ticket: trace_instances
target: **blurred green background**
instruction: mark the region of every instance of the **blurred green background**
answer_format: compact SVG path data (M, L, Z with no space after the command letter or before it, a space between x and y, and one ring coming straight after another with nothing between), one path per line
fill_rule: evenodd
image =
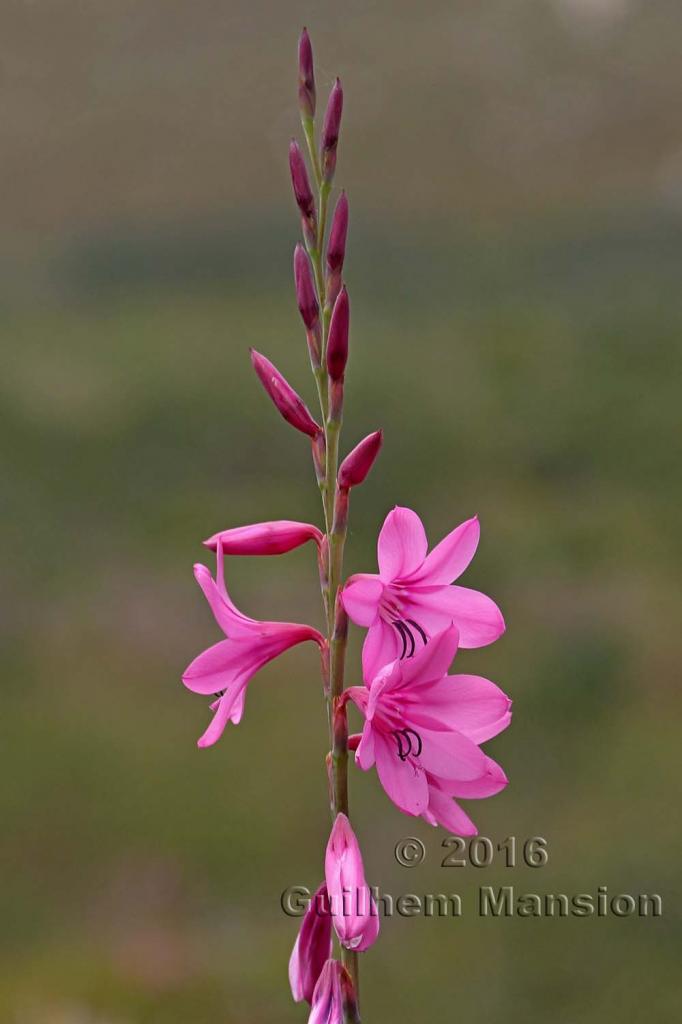
M547 836L551 859L543 869L443 869L442 834L396 812L371 774L352 773L352 806L370 881L393 893L460 892L467 908L461 920L392 919L362 963L367 1022L467 1020L572 1024L680 1020L679 813L680 433L682 217L681 8L675 0L523 0L303 3L155 0L7 0L0 35L0 269L3 563L0 626L3 641L0 932L0 1020L16 1024L258 1024L306 1020L287 992L286 965L298 924L281 914L278 895L291 883L318 886L327 831L324 713L313 650L297 649L263 671L250 688L245 719L208 752L194 747L209 718L204 701L181 688L180 671L219 634L191 576L202 538L226 526L279 517L320 520L307 445L279 422L249 370L247 345L265 351L312 402L305 347L292 292L290 255L299 233L287 173L286 142L297 129L295 46L301 23L312 31L321 94L341 74L347 102L337 175L352 203L347 279L354 306L344 447L382 425L386 446L370 480L353 496L348 571L374 570L375 533L393 503L417 508L433 540L475 512L483 521L481 550L463 582L494 594L505 611L509 632L493 648L461 654L459 668L492 676L516 701L513 726L487 747L511 777L508 791L468 807L484 835ZM480 920L472 898L481 883L541 892L658 892L665 900L662 919ZM234 560L227 569L238 606L256 616L321 621L312 550L268 560ZM408 834L425 840L428 860L411 871L394 863L393 844ZM354 635L347 678L358 681L359 635Z

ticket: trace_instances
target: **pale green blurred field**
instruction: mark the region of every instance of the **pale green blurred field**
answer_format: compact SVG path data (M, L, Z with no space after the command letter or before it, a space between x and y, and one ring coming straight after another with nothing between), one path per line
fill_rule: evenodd
M306 1011L290 1002L286 966L297 923L282 914L279 893L293 883L318 886L328 826L324 764L325 718L313 653L301 648L263 670L250 688L245 717L212 751L196 751L208 717L202 698L184 692L178 679L186 662L219 636L190 572L203 538L218 529L264 518L320 519L306 442L279 422L252 375L246 349L265 351L312 403L313 391L289 280L296 219L286 199L285 155L272 148L273 196L227 206L215 194L199 214L202 163L196 171L193 203L179 201L177 217L139 217L131 184L110 194L128 196L134 213L126 221L107 199L96 216L74 205L67 227L41 220L36 181L35 224L22 232L19 217L2 244L8 282L0 308L4 355L0 381L4 551L0 614L4 665L1 787L0 1020L9 1024L285 1024L306 1020ZM482 833L497 840L546 835L551 850L547 867L442 869L442 834L400 815L373 776L352 772L353 813L370 880L391 893L461 892L467 909L462 920L391 919L362 963L365 1020L665 1024L679 1020L680 288L682 220L634 178L609 200L590 190L588 169L606 166L586 154L585 180L569 200L551 166L534 171L553 209L529 209L500 166L496 208L491 184L468 202L435 177L435 208L409 222L393 179L385 192L357 174L347 277L354 310L344 447L381 425L386 445L368 482L353 495L348 571L373 571L375 537L384 515L394 503L416 507L434 541L457 522L478 512L482 546L464 582L494 594L506 614L508 632L495 647L460 655L460 667L497 680L516 702L512 728L486 747L511 777L497 799L469 805ZM477 886L515 884L521 892L611 891L661 894L665 913L658 919L482 920L473 912ZM313 552L232 562L227 568L236 603L249 614L320 622ZM325 72L333 65L334 30L344 55L363 32L377 82L410 11L390 22L387 4L345 30L334 13L320 12ZM565 58L577 82L614 67L617 37ZM414 834L428 846L424 865L401 869L393 860L395 842ZM296 31L262 36L261 74L280 62ZM388 128L375 142L407 193L414 194L413 155L397 171ZM496 4L481 18L479 49L485 66L487 32L501 46L506 23ZM168 37L140 43L130 60L139 71L149 50L174 64ZM395 108L389 89L380 108L394 127L414 106ZM209 45L213 23L206 4L196 24L197 42ZM343 166L367 158L368 136L357 136ZM511 215L492 219L474 212L489 188L493 207ZM627 96L618 92L609 125L628 121ZM295 128L295 103L286 105L276 139ZM353 634L348 681L357 681L360 635ZM519 39L534 38L538 23L514 22ZM632 168L612 138L603 152ZM438 45L437 18L418 40ZM253 117L263 113L263 92L252 93ZM430 92L416 74L414 105ZM663 40L667 5L655 5ZM220 117L206 136L221 144ZM659 82L655 62L638 76Z

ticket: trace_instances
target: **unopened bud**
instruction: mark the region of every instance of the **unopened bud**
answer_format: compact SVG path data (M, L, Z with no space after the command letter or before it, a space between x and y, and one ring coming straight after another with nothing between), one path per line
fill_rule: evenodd
M324 117L321 146L322 170L324 179L328 184L332 180L336 165L336 153L339 135L343 106L343 92L340 80L337 78L331 91Z
M312 417L305 404L295 391L273 364L265 357L251 348L251 358L252 364L267 393L284 419L298 430L314 439L321 433L321 428Z
M344 263L347 236L349 208L345 191L342 191L337 202L334 212L330 229L326 257L328 271L341 271Z
M348 357L348 347L350 312L349 302L347 290L344 286L339 293L335 303L331 319L326 353L327 369L332 382L343 379Z
M333 309L342 285L342 273L345 256L348 222L348 203L345 192L342 191L335 208L330 230L326 256L327 271L326 278L326 309Z
M362 483L368 474L380 450L383 440L383 432L379 430L367 436L346 456L339 469L338 476L339 486L343 491Z
M314 247L316 243L316 224L315 203L304 158L297 141L292 138L289 149L289 161L292 185L296 202L301 213L304 236L309 247Z
M316 96L312 45L306 28L304 26L299 40L298 51L298 63L299 77L298 94L300 111L303 118L311 118L315 115Z
M294 273L297 303L303 322L307 329L313 329L319 321L319 308L310 260L303 246L299 242L296 246L294 254Z

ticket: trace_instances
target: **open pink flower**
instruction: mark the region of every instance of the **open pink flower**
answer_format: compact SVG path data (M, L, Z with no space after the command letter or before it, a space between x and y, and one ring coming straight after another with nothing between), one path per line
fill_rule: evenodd
M221 542L217 541L217 582L213 580L209 570L201 564L194 565L194 574L209 604L217 622L227 638L210 647L193 660L181 677L184 685L195 693L213 695L217 698L211 705L214 715L210 725L198 741L198 747L209 747L220 738L228 722L238 723L242 716L247 685L257 671L289 648L307 640L315 641L322 650L326 642L319 632L311 626L292 623L257 621L241 613L231 601L224 582L223 554Z
M296 1002L304 1000L311 1004L316 984L326 962L332 956L332 923L326 886L324 882L312 898L303 917L298 935L289 961L289 979L293 997Z
M358 626L369 627L363 648L363 671L365 680L371 680L383 666L398 658L408 656L437 632L454 622L458 629L461 647L471 648L487 645L497 639L506 627L498 606L481 592L450 584L465 571L474 555L479 541L480 528L476 517L464 522L449 534L427 555L428 544L423 524L417 514L409 508L396 507L387 516L378 538L378 574L357 574L348 580L342 591L342 601L349 616Z
M341 945L362 953L374 943L379 931L379 919L377 909L365 879L363 863L358 842L346 814L338 813L326 848L325 865L326 883L333 923Z
M356 746L356 762L365 771L376 765L381 784L393 802L406 814L423 817L432 824L438 823L460 835L475 834L475 825L453 801L453 797L471 798L489 796L503 788L507 781L502 769L483 753L478 745L507 728L511 718L511 702L495 684L479 676L446 674L458 647L458 630L452 624L409 658L392 662L381 670L369 686L352 687L344 692L344 699L353 701L365 718L362 736Z

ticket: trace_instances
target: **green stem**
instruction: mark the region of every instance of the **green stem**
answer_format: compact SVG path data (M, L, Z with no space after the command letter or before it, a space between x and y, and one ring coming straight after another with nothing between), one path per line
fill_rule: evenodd
M347 616L338 599L343 573L343 559L347 528L347 494L340 494L337 484L339 444L343 409L335 409L333 419L329 415L329 380L326 367L326 350L331 314L327 307L324 268L324 247L330 184L323 179L315 141L313 118L303 118L303 129L318 190L317 245L308 251L312 264L322 322L321 365L315 375L324 427L326 448L324 481L321 486L328 551L328 569L323 594L327 619L329 652L329 680L328 713L330 730L333 820L339 812L348 816L348 727L345 707L339 707L339 699L343 693L348 624ZM359 998L359 978L357 953L342 947L341 958L353 981L357 998ZM355 1024L358 1018L349 1016L344 1007L344 1024Z

